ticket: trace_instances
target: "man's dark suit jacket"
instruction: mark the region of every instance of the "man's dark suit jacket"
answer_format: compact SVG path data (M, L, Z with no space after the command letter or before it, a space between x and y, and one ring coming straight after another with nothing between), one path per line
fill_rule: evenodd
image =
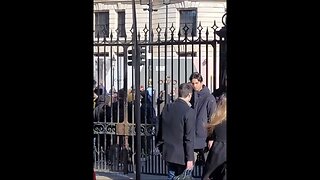
M188 103L183 100L179 98L175 102L166 105L163 110L161 116L162 133L162 137L164 142L163 147L163 155L164 159L168 162L185 165L187 161L194 161L194 146L195 128L196 114L194 109L190 107Z

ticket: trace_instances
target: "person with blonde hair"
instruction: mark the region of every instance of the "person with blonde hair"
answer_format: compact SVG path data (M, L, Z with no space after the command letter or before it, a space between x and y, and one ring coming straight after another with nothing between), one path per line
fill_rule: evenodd
M207 126L208 134L208 141L209 153L205 163L202 179L205 180L213 179L216 180L226 180L226 161L227 163L226 154L226 145L227 147L226 138L226 132L227 126L226 122L227 118L227 99L225 94L222 94L217 103L217 108L211 117L209 122Z

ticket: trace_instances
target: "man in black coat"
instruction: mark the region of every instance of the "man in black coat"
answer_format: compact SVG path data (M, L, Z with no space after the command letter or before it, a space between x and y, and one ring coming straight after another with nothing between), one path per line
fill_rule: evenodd
M163 109L160 120L162 132L163 146L163 156L168 166L168 179L171 179L175 176L179 175L186 169L190 170L189 174L193 168L194 160L194 144L195 126L194 126L196 118L194 109L191 108L191 104L189 102L192 96L192 87L191 83L184 83L179 86L179 98L175 102L167 104Z
M216 100L214 96L213 96L208 88L208 87L203 84L203 77L197 72L193 72L195 73L192 73L189 79L192 84L194 89L192 98L190 102L196 113L196 121L195 126L196 126L194 150L195 152L195 156L201 157L201 164L205 162L205 158L204 153L205 149L207 146L207 124L211 116L215 110L216 108Z

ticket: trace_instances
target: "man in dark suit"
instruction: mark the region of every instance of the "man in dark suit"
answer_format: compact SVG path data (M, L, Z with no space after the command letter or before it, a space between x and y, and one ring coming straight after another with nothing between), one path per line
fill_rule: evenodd
M163 149L163 156L168 166L168 179L172 179L173 177L181 174L185 169L190 170L189 173L191 173L193 168L194 162L194 145L195 127L196 115L195 111L191 106L190 101L192 94L193 87L191 83L184 83L179 86L179 98L175 101L166 105L163 109L161 116L160 122L162 126L160 132L162 129Z

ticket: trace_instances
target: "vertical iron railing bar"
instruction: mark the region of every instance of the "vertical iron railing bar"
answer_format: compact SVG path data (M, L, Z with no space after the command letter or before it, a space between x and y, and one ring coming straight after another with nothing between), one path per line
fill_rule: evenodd
M206 57L205 61L206 69L206 86L209 87L209 82L208 84L209 80L209 69L208 62L209 64L208 53L208 39L209 33L208 28L207 26L206 35L206 42L205 40L206 44L205 42L206 48Z

